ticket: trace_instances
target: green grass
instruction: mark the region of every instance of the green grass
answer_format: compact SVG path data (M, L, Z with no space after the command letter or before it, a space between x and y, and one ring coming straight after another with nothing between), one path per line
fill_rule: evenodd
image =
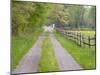
M84 40L87 44L88 42L88 37L91 36L89 37L94 38L95 34L95 31L78 31L82 34L84 34L85 40ZM91 44L95 44L95 40L96 39L90 41ZM94 47L96 46L92 46L92 48Z
M77 33L83 35L84 35L84 41L85 43L89 43L88 37L90 36L90 38L94 38L95 34L95 31L73 31L65 30L68 32L72 32L76 34L77 36ZM91 40L90 39L90 44L94 45L95 43L95 39ZM89 47L89 46L85 44L85 47ZM93 48L96 46L91 46Z
M41 32L41 29L37 29L37 31L31 33L23 34L20 36L13 36L12 39L12 45L11 49L12 61L11 60L12 64L11 62L12 67L11 65L12 69L15 69L21 59L28 51L33 45L37 39Z
M89 47L82 48L82 47L78 45L74 42L62 36L59 32L55 32L56 37L57 39L66 50L68 50L68 51L77 62L85 69L94 69L96 65L94 64L96 64L95 61L95 48L87 48Z
M95 35L95 31L69 31L67 32L72 32L84 34L86 36L91 35L89 36L94 36ZM67 30L66 29L66 31L67 31Z
M39 64L39 70L38 68L39 72L47 72L54 71L58 71L58 65L54 54L54 50L52 46L52 43L51 43L49 38L48 37L43 41L42 50L41 55L42 53L41 58ZM47 34L47 36L48 36L48 35Z
M78 31L82 34L89 35L94 35L95 33L95 31Z

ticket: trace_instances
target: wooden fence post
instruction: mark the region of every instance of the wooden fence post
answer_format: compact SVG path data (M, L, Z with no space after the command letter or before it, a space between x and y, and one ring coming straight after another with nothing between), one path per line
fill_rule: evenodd
M76 42L77 45L78 41L77 43L78 36L77 38L77 33L74 33L75 38L74 38Z
M94 36L94 45L96 49L96 33Z
M90 39L91 41L90 36L89 34L88 39L88 45L90 49L91 44Z
M71 38L73 42L74 40L73 41L74 36L73 38L73 33L71 31Z
M81 33L79 34L80 42L80 47L81 45Z
M64 37L66 37L66 30L64 30Z
M84 47L85 46L84 41L84 35L82 33L82 47Z
M72 39L74 42L74 37L73 32L71 32Z
M67 32L67 38L69 35L67 30Z
M61 31L62 37L64 35L64 31L62 29Z
M77 40L77 44L79 44L79 40L78 42L79 38L79 36L77 32L77 38L76 36Z
M66 32L66 36L68 36L68 32Z

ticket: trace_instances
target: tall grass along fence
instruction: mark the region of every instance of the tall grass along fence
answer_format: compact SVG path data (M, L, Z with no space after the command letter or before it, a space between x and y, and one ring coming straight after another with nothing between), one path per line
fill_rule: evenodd
M85 35L78 32L68 31L64 30L60 28L56 28L56 30L60 32L64 37L66 37L71 40L75 42L79 45L83 47L88 46L89 48L94 46L95 48L96 45L96 41L95 43L96 39L96 36L95 35L91 36L89 35L85 36Z

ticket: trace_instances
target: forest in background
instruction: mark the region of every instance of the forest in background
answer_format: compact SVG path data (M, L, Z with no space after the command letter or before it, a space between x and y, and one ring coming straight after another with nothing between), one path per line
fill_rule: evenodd
M42 28L43 25L49 25L54 23L55 25L56 23L56 27L61 27L65 29L68 29L73 30L71 29L80 30L95 30L96 22L95 24L96 20L96 8L95 6L79 5L62 4L45 3L33 2L17 1L13 1L12 4L12 35L15 36L23 34L32 32L36 30L38 28Z

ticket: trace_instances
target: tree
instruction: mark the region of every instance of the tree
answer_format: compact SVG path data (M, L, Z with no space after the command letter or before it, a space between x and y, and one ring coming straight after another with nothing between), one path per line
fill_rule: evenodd
M12 3L12 34L15 35L20 35L21 33L25 33L27 31L31 31L32 29L32 31L36 29L38 27L43 25L46 20L46 19L51 11L53 9L50 7L53 7L49 4L41 3L27 2L15 1Z

